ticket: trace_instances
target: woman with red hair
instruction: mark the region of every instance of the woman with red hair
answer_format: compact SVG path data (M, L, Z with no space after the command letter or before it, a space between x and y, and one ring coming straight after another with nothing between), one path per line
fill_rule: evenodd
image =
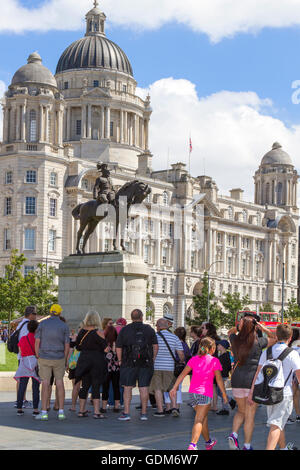
M233 425L232 432L228 438L229 446L231 450L239 450L238 433L240 427L244 424L244 445L243 450L252 450L251 443L254 426L254 422L257 405L250 405L247 400L249 395L253 379L255 375L261 353L264 348L271 346L277 341L275 335L259 323L255 317L247 314L241 320L237 328L232 328L228 333L229 339L231 344L235 362L231 378L232 392L233 396L237 403L238 408L233 420ZM260 330L265 333L269 337L258 337L257 333Z

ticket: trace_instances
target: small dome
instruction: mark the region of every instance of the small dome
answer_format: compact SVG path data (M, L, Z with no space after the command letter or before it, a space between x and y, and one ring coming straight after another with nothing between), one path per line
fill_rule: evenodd
M282 150L282 146L277 142L275 142L272 147L272 150L267 153L263 158L261 162L261 165L289 165L293 166L293 164L291 158L288 153Z
M97 69L101 68L115 70L133 76L133 71L129 60L120 47L113 42L102 35L98 35L92 36L88 35L83 38L76 41L65 50L59 60L56 71L56 74L69 70L78 69Z
M57 88L57 83L55 78L49 69L42 65L42 60L40 56L36 51L28 56L27 64L18 69L14 75L12 80L11 85L23 85L31 83L45 85Z

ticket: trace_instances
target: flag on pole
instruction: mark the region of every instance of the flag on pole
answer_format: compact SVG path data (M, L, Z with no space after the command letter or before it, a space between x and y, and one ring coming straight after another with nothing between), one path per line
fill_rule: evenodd
M189 143L189 148L190 154L193 150L193 149L191 137L190 136Z

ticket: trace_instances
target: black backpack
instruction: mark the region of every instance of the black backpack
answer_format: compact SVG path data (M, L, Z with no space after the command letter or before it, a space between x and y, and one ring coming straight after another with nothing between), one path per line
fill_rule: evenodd
M147 367L147 366L151 365L152 361L152 356L150 351L150 347L147 343L147 337L146 339L144 324L140 327L135 329L135 342L130 347L130 352L129 356L132 363L134 367L139 366Z
M7 348L9 352L13 353L18 354L19 351L18 346L19 338L19 334L21 330L26 323L29 323L29 321L23 323L22 327L19 328L13 332L10 336L7 341Z

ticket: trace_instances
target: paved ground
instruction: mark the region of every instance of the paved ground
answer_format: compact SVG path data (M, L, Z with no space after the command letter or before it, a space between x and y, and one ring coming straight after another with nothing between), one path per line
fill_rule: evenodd
M124 450L135 449L160 450L185 450L189 441L194 416L193 411L187 404L188 394L183 394L184 402L181 408L181 418L176 418L169 416L162 418L153 417L153 411L149 408L149 419L146 423L139 420L139 412L134 407L139 402L137 394L133 397L132 418L130 422L119 422L116 414L109 409L106 420L95 420L91 417L79 419L75 413L67 411L67 420L63 422L58 422L54 411L49 412L49 422L36 422L32 417L32 410L26 409L24 417L18 417L14 406L15 394L10 392L0 392L0 450L27 450L29 442L31 450ZM228 450L226 437L230 434L233 415L232 411L229 416L218 416L210 411L209 418L209 427L212 435L218 439L216 450ZM263 450L268 432L266 425L266 413L264 408L260 407L257 412L255 429L253 439L253 447L258 450ZM287 441L293 441L300 449L300 423L287 426L286 431ZM68 410L71 398L67 393L66 410ZM243 435L241 430L240 440L243 444ZM199 448L203 448L203 440L200 441Z

